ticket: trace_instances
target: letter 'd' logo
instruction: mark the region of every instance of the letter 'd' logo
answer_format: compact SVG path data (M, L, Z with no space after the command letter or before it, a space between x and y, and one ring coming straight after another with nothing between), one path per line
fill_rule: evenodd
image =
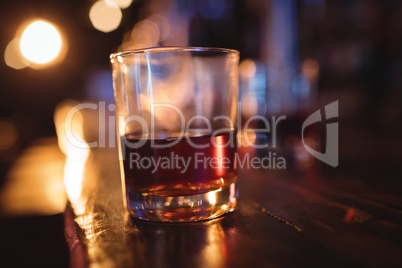
M321 161L333 167L337 167L338 165L338 122L326 124L326 137L325 154L315 150L307 145L304 140L304 129L308 126L318 122L322 121L321 114L320 110L317 110L307 118L304 122L302 126L302 131L301 135L303 144L307 151L315 157ZM325 119L335 118L338 117L338 100L325 106Z

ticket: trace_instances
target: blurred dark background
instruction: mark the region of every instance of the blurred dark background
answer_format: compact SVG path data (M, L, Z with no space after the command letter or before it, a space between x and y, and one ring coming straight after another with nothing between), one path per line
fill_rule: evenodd
M106 1L84 0L55 1L49 0L15 0L0 2L0 48L2 55L0 63L0 235L2 242L0 246L1 263L7 265L6 259L27 266L36 263L43 267L62 267L68 265L69 253L65 238L75 233L75 224L67 221L66 198L62 182L64 160L56 143L56 134L53 117L57 104L66 99L82 101L113 101L111 69L109 62L110 53L124 50L158 46L211 46L238 49L241 55L240 74L240 88L242 104L242 115L246 118L256 114L267 116L285 114L297 125L314 111L334 101L339 102L339 168L334 168L323 165L328 182L335 177L359 181L351 185L371 184L388 191L400 193L402 173L400 166L402 159L402 1L398 0L130 0L110 0ZM13 39L17 45L25 26L37 19L45 20L56 26L61 34L65 54L51 63L43 65L23 61L18 46L10 46ZM96 22L89 14L95 4L111 7Z
M81 1L19 0L15 1L1 1L0 6L2 31L0 37L3 56L9 42L21 34L21 28L33 19L44 19L54 24L63 33L63 44L67 44L66 54L60 62L43 67L33 65L18 70L6 63L4 55L0 64L1 89L0 106L0 162L3 171L16 158L24 147L37 138L55 136L53 113L56 106L60 101L70 98L80 100L112 100L111 77L109 61L109 54L116 51L151 46L212 46L238 49L242 60L247 59L252 62L257 85L254 89L244 87L241 91L252 91L257 102L263 104L262 114L270 114L270 103L276 100L269 95L272 78L277 74L294 79L299 74L307 80L308 96L317 108L338 99L340 107L341 148L346 147L343 157L352 159L360 154L359 149L371 145L375 154L381 154L381 150L389 147L396 162L401 159L393 144L399 141L400 133L402 90L402 2L397 0L291 0L285 1L245 0L171 0L167 1L149 0L134 0L127 8L121 9L122 19L115 30L105 32L95 29L88 13L96 1ZM355 141L374 135L375 139L355 148ZM343 125L356 126L352 132L342 132ZM246 76L248 71L250 66L245 64ZM388 140L389 145L380 145Z

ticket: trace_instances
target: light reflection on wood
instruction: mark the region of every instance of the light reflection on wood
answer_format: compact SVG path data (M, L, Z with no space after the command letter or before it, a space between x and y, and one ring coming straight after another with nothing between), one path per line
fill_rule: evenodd
M0 192L0 214L3 216L20 216L43 215L50 215L63 213L67 200L63 185L63 167L64 157L55 143L55 139L43 139L38 141L31 147L24 151L8 172L6 179L6 183Z

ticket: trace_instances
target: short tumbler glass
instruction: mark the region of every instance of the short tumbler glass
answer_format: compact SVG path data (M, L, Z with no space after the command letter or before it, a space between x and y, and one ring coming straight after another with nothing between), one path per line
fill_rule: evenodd
M217 48L183 47L162 47L136 50L112 54L111 58L116 108L117 127L119 138L119 156L123 190L128 210L132 217L154 221L180 222L211 219L234 210L237 202L237 165L236 140L237 128L238 70L239 54L236 50Z

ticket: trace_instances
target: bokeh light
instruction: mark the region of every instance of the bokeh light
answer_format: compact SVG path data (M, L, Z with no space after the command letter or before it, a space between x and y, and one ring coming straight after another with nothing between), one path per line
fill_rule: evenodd
M150 47L155 46L158 44L160 37L160 32L157 24L154 22L148 19L147 19L137 23L134 27L132 31L132 38L137 47Z
M20 38L14 38L14 39L10 41L5 50L4 57L4 58L6 65L12 68L17 70L22 69L28 66L30 62L21 54L20 45Z
M90 9L89 15L92 25L93 23L94 28L100 31L107 33L117 29L120 24L122 17L122 13L118 5L114 1L111 0L107 1L98 1L94 3Z
M109 3L113 3L117 4L119 8L124 9L130 6L132 2L132 0L105 0L105 2Z
M133 29L125 34L123 38L123 42L119 49L124 51L125 50L138 49L142 48L160 46L164 46L165 42L169 38L171 31L171 26L167 18L162 14L156 13L140 21L134 25Z
M303 75L310 79L314 79L317 78L319 71L319 65L317 61L313 59L307 59L303 61L302 66L302 71Z
M44 21L39 20L32 23L26 28L22 34L20 42L20 46L21 52L24 57L30 61L38 64L42 64L47 63L55 59L59 54L61 50L62 45L62 41L61 36L57 29L49 23Z
M18 135L18 131L16 127L12 122L5 120L0 120L0 151L6 150L14 146L17 141Z
M254 61L250 59L244 59L240 64L239 69L240 75L245 78L250 78L256 75L256 65Z
M153 14L146 19L153 22L157 25L160 35L160 41L165 41L169 36L171 28L169 22L165 16L160 14Z

